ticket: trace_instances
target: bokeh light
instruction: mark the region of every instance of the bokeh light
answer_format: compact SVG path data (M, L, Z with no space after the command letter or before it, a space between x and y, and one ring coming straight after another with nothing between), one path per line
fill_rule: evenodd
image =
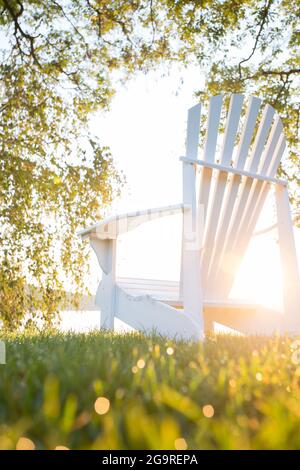
M186 450L188 447L186 440L183 438L177 438L174 443L175 449L178 450Z
M214 409L212 405L208 404L204 406L203 405L202 412L203 410L203 415L207 418L212 418L214 415Z
M33 450L35 449L35 445L33 441L28 438L24 437L20 437L16 445L16 450Z
M137 366L139 369L143 369L145 366L145 361L143 359L139 359L137 362Z
M94 404L94 408L97 414L102 415L106 414L109 410L110 406L110 400L105 397L98 397L95 402Z
M257 374L256 372L256 380L258 381L262 381L263 377L262 373L258 372Z

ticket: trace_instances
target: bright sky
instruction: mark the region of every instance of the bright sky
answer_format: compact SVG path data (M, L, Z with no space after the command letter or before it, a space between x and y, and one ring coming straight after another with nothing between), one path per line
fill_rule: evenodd
M125 87L119 89L112 103L110 111L99 116L92 123L93 132L99 132L103 144L110 147L118 168L123 170L127 181L120 200L114 202L111 213L122 213L174 204L182 202L181 167L179 156L185 154L185 137L187 109L196 103L192 93L204 86L204 80L199 68L191 67L187 70L174 66L172 72L164 77L162 71L140 74ZM119 242L118 265L120 276L139 277L162 279L179 279L180 243L180 218L175 216L139 227L136 231L122 237ZM160 266L157 260L161 260Z
M196 103L193 93L203 87L204 79L199 68L191 67L185 70L174 66L170 74L165 76L159 71L139 75L123 87L119 88L109 111L94 118L91 124L94 132L98 133L102 140L102 144L110 147L118 168L124 171L127 182L120 199L114 203L109 215L119 213L168 205L182 202L181 165L178 159L184 152L187 109ZM146 224L120 238L118 249L118 275L122 276L174 280L179 280L181 229L179 215ZM281 307L281 284L277 238L277 233L275 229L263 236L255 237L249 248L241 269L240 275L232 292L232 297L253 299L271 307ZM273 203L270 198L257 228L263 228L274 224ZM91 254L94 277L94 289L101 276L95 257ZM300 247L300 237L297 230L297 246Z

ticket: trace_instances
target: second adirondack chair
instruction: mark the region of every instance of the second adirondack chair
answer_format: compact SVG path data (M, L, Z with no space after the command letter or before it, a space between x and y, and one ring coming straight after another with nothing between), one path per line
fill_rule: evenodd
M180 158L183 172L183 198L180 204L172 206L114 216L79 232L82 239L88 238L96 254L104 276L96 294L96 303L101 312L101 328L113 329L115 316L137 330L148 332L155 331L166 336L198 340L217 322L243 333L263 333L286 332L295 333L300 331L300 284L287 185L285 181L276 178L277 170L286 148L286 142L281 119L270 105L263 106L260 98L250 97L247 101L242 94L232 94L228 109L223 95L214 96L209 100L204 145L199 149L201 104L197 104L188 111L186 147L186 155ZM183 231L180 282L150 281L139 279L116 279L116 257L117 237L147 221L176 213L183 213ZM277 212L277 223L283 278L284 313L280 314L252 303L230 300L229 295L240 265L269 192L274 187ZM226 113L224 132L220 124L222 111Z

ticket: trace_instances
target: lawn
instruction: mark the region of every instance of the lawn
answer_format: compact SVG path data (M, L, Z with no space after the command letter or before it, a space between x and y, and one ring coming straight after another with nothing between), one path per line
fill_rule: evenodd
M62 446L72 449L219 449L300 449L300 363L299 344L288 338L243 337L224 335L212 336L201 344L191 344L135 334L115 335L101 332L86 334L63 334L54 332L41 334L1 335L6 345L7 364L0 366L0 448L8 449L23 448L51 449Z

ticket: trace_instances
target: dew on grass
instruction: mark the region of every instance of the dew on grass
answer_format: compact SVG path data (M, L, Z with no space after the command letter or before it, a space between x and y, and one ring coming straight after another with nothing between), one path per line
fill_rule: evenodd
M35 449L35 445L33 441L28 438L24 437L20 437L16 445L16 450L33 450Z
M212 418L214 415L214 409L212 405L208 404L204 406L203 406L202 410L203 414L206 418Z
M143 369L145 366L145 361L143 359L139 359L137 362L137 366L139 369Z
M183 438L177 438L174 443L175 449L178 450L187 450L188 446L186 440Z
M235 388L236 386L236 381L234 379L230 379L229 382L229 384L231 388Z
M118 388L115 393L116 399L122 400L121 399L125 396L125 390L121 388Z
M256 380L260 382L262 381L263 377L262 373L258 372L257 371L255 378L256 376Z
M110 406L110 400L105 397L98 397L95 402L94 404L94 408L97 414L102 415L106 414L109 410Z

